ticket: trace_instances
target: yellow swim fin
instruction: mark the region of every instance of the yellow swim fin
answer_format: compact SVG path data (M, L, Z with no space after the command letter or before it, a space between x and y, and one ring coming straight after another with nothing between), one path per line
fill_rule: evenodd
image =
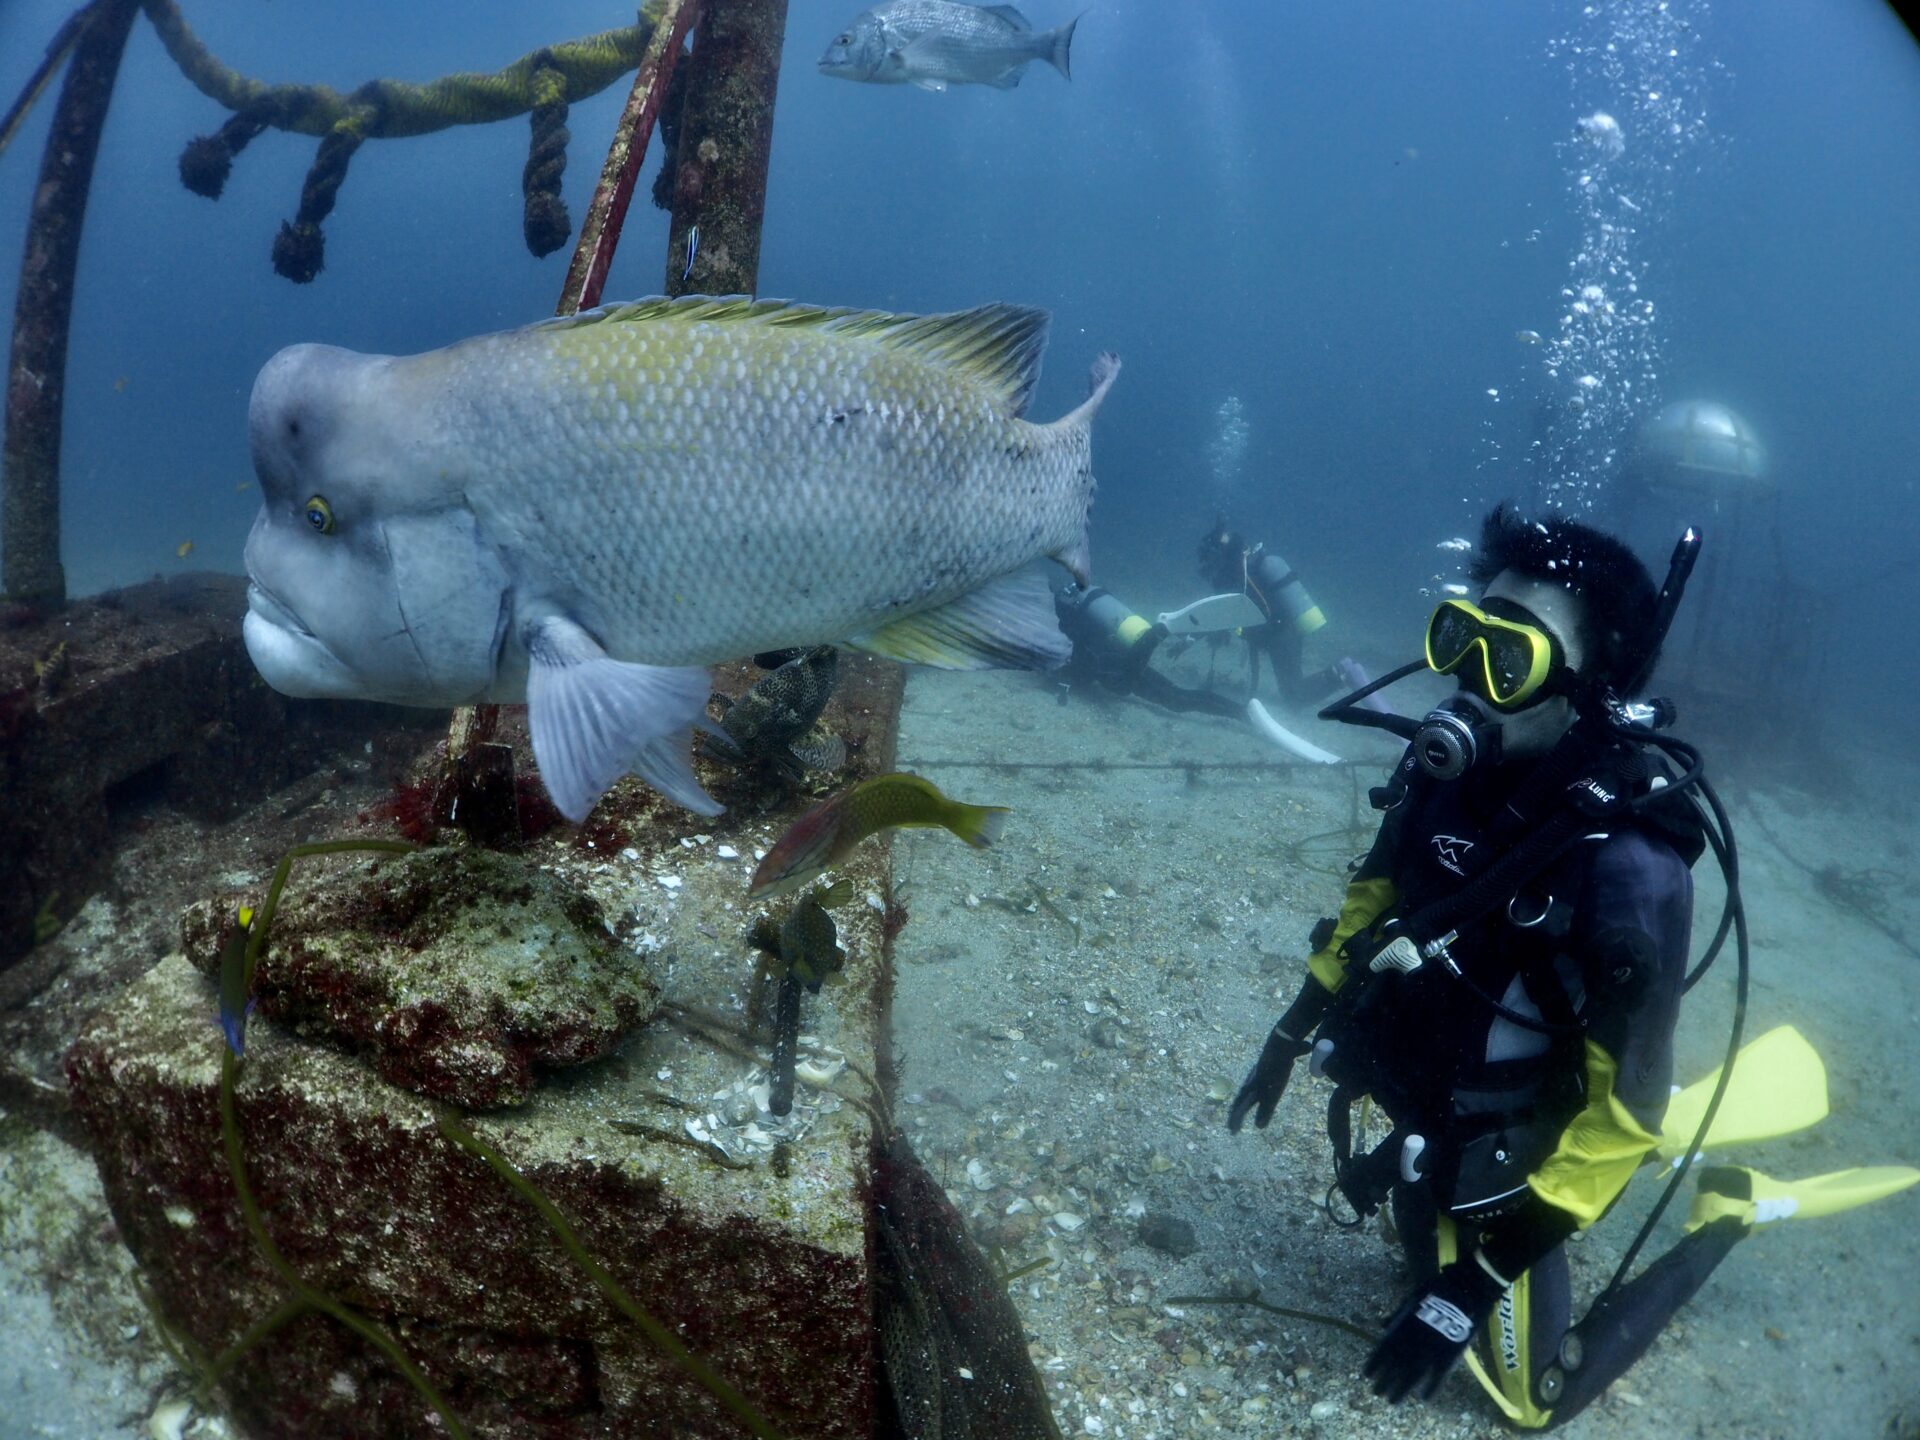
M1714 1166L1699 1171L1699 1187L1685 1227L1689 1232L1723 1216L1734 1216L1750 1227L1790 1218L1811 1218L1838 1213L1895 1194L1920 1181L1920 1170L1905 1165L1856 1168L1796 1181L1778 1181L1746 1167Z
M1703 1146L1727 1146L1789 1134L1815 1124L1828 1114L1826 1074L1822 1061L1806 1039L1794 1027L1782 1025L1746 1044L1735 1057L1733 1075ZM1719 1069L1675 1094L1669 1102L1657 1151L1662 1160L1679 1159L1693 1140L1719 1077Z

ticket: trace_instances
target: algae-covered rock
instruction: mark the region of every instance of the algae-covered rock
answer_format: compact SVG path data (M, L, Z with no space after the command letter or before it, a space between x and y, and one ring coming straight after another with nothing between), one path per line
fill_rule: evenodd
M513 856L458 847L422 850L356 872L295 870L256 968L253 990L261 1014L306 1033L325 1035L361 1052L388 1082L473 1109L518 1104L527 1099L536 1069L567 1066L600 1057L656 1012L659 992L642 959L617 945L597 903L556 876ZM193 904L182 917L183 950L202 972L214 977L235 901Z
M361 1063L273 1026L257 1026L234 1094L235 1123L251 1185L277 1250L302 1278L380 1324L442 1392L476 1440L740 1440L742 1424L619 1312L523 1196L438 1130L433 1105L377 1080ZM865 1184L871 1133L864 1110L833 1097L779 1159L757 1152L740 1168L717 1163L709 1149L655 1137L688 1113L656 1098L665 1083L689 1097L709 1094L745 1062L662 1023L632 1035L615 1061L536 1088L528 1105L469 1122L558 1209L596 1263L792 1440L872 1440L876 1407L873 1302L867 1267ZM243 1222L222 1142L220 1034L206 1020L213 989L180 958L169 956L78 1036L66 1064L76 1112L91 1136L108 1202L162 1314L208 1356L219 1355L289 1294ZM392 1363L331 1317L308 1312L270 1334L226 1371L222 1391L233 1432L252 1440L446 1440L448 1432Z

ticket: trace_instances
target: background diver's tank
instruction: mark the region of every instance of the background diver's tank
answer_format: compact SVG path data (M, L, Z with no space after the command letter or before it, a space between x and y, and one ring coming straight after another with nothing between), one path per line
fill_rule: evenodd
M1644 556L1665 556L1683 525L1698 525L1706 537L1701 560L1668 643L1657 690L1678 692L1688 721L1747 751L1763 739L1750 723L1753 702L1760 697L1808 693L1819 678L1811 673L1822 596L1797 582L1783 540L1779 509L1780 492L1765 444L1745 418L1723 403L1698 399L1672 402L1643 423L1618 485L1621 530ZM1768 730L1765 738L1799 746L1814 741L1820 706L1789 705L1795 722Z

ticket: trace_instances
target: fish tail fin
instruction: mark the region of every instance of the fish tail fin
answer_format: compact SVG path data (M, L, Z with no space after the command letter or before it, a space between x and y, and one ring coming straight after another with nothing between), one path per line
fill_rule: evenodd
M1077 16L1064 24L1037 37L1039 52L1067 80L1071 81L1070 62L1070 48L1074 33L1081 16Z
M1115 352L1105 351L1098 355L1090 368L1088 397L1078 406L1054 424L1063 427L1090 427L1121 368L1121 360Z
M1089 377L1089 394L1084 402L1054 424L1061 429L1089 429L1121 368L1121 362L1117 354L1109 351L1100 353L1091 367ZM1090 583L1090 545L1084 518L1082 528L1073 542L1050 554L1050 558L1066 568L1078 584L1085 586ZM1083 472L1086 483L1085 506L1090 515L1095 483L1090 463Z
M973 805L955 801L949 803L948 811L942 821L951 832L974 848L989 848L998 842L1009 811L1007 807Z

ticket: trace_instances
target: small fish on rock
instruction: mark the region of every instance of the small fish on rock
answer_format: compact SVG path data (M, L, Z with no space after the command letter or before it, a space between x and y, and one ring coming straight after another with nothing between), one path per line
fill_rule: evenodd
M834 40L818 64L823 74L865 83L909 85L942 92L951 84L981 84L1007 90L1018 85L1029 62L1043 59L1070 80L1070 46L1079 17L1049 31L1035 31L1026 17L1012 5L974 5L945 0L890 0L860 13Z
M218 1023L234 1056L238 1059L244 1059L246 1022L257 1003L250 993L250 981L246 964L254 914L251 907L238 908L235 920L222 945L220 960Z
M893 827L944 827L976 848L987 848L997 841L1008 808L972 805L947 798L933 783L913 774L897 773L872 778L833 795L796 820L759 862L749 892L749 899L761 899L786 893L842 861L868 836Z
M837 653L833 646L820 646L798 652L786 659L782 651L756 659L777 661L769 673L737 700L726 701L720 725L726 740L743 759L764 759L794 776L807 769L838 770L846 761L845 743L816 724L832 694L837 673Z

